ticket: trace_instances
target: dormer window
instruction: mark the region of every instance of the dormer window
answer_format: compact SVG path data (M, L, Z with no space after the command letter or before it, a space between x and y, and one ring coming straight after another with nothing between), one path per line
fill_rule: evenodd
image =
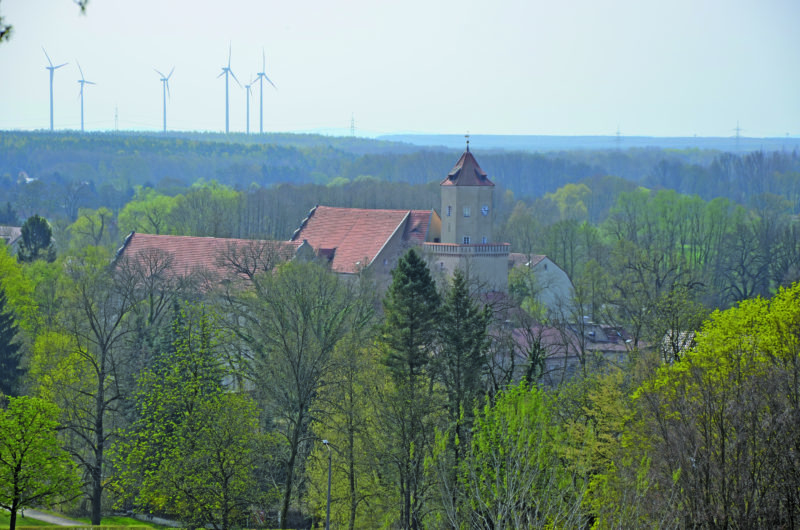
M470 208L469 206L465 206L463 209L463 216L466 217L470 217Z

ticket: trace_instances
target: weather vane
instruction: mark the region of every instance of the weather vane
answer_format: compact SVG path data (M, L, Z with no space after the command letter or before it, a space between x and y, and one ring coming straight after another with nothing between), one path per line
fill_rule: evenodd
M470 136L468 132L466 135L465 133L466 145L466 150L469 151L469 138Z

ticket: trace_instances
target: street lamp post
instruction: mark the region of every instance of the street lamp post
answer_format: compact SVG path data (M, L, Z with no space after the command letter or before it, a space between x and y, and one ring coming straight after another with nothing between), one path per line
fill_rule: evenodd
M328 448L329 454L329 461L328 478L327 493L326 516L325 530L330 530L330 516L331 494L331 483L332 461L332 453L330 445L327 439L326 439L321 442Z

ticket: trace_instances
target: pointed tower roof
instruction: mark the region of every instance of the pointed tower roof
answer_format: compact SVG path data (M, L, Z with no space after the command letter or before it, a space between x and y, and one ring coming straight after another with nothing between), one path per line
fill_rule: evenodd
M468 144L467 148L446 178L441 182L441 186L495 186L488 178L487 175L480 167L472 154L469 150Z

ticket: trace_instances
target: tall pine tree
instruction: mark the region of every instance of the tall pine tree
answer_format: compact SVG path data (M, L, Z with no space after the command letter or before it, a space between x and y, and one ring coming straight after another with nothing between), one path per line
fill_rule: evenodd
M20 366L20 345L14 341L17 329L13 313L8 306L4 288L0 287L0 393L10 396L19 396L19 385L23 372Z
M34 215L27 219L21 228L21 241L18 252L19 260L25 262L32 262L38 259L43 259L49 262L53 262L56 257L55 247L53 240L52 229L48 221L44 218L38 215Z
M427 265L412 248L401 259L392 274L393 279L384 301L385 320L379 342L384 354L384 362L391 374L394 385L386 397L384 405L384 422L393 440L388 458L395 466L401 498L401 529L420 528L422 523L424 492L424 457L432 441L432 415L435 408L431 394L432 380L429 365L436 339L440 300Z
M476 399L483 394L482 376L487 364L486 352L488 345L487 330L491 317L491 313L488 307L480 308L470 295L466 279L461 270L456 270L442 308L439 329L439 344L435 364L435 371L437 378L446 390L450 427L454 428L454 434L464 441L464 427L469 428Z

